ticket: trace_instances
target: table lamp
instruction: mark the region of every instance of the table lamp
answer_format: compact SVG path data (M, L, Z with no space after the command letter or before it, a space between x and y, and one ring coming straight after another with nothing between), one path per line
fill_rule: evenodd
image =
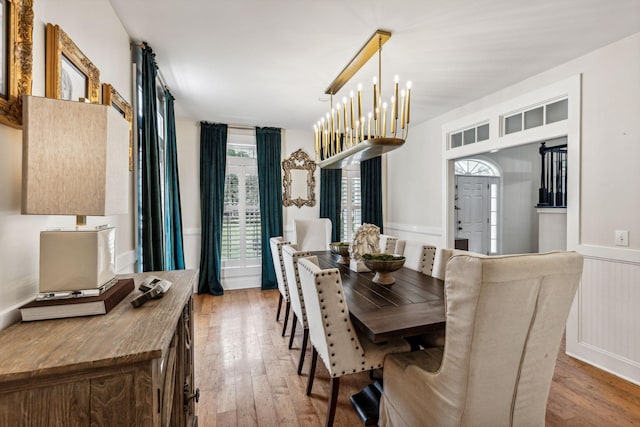
M103 105L29 96L23 96L23 154L22 213L44 215L76 215L76 225L42 231L40 239L39 293L77 291L102 287L115 279L115 228L108 226L86 226L86 216L104 216L127 213L129 124L113 107Z

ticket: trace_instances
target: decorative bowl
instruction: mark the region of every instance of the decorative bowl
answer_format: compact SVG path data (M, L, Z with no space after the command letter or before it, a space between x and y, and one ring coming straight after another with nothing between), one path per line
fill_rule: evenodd
M333 242L330 244L331 252L334 254L341 255L337 262L341 264L349 264L350 260L349 254L350 244L349 242Z
M362 260L366 267L375 272L373 282L385 285L390 285L396 282L391 273L402 268L405 262L405 257L398 255L380 253L372 254L367 253L362 256Z

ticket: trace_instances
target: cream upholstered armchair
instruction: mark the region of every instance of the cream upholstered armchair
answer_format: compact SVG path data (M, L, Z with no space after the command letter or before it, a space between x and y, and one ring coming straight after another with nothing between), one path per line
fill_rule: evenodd
M290 309L290 298L288 288L286 282L286 274L282 254L282 246L291 243L282 239L282 236L270 238L270 248L279 291L280 295L278 305L276 321L279 320L283 300L286 304L285 313L282 335L283 337L285 335Z
M365 337L360 335L351 322L348 307L345 299L339 270L334 268L323 270L317 266L317 256L298 259L299 271L304 298L311 341L313 348L312 359L307 388L307 395L311 394L318 354L324 363L331 377L331 385L326 426L332 426L334 418L341 376L382 367L385 355L394 352L409 351L409 346L403 339L395 339L382 344L375 344Z
M407 240L404 244L404 250L403 254L406 258L404 266L413 270L422 272L424 274L431 275L434 263L436 251L436 246L427 245L417 241Z
M297 373L300 375L302 370L308 340L309 332L306 311L300 281L298 266L298 260L303 257L310 256L309 252L297 250L296 245L284 245L282 248L282 254L284 262L291 305L294 314L293 318L289 343L289 350L292 346L296 327L298 320L303 328L303 338L301 347Z
M396 253L396 247L398 239L393 236L381 234L379 242L380 252L383 253L388 253L392 254Z
M547 400L558 352L569 311L581 276L583 263L582 256L574 252L491 257L470 254L453 256L447 264L445 285L447 305L446 316L447 327L445 347L388 356L384 364L384 390L381 403L379 425L383 427L432 425L437 426L544 426Z
M319 218L315 219L305 219L307 220L298 219L294 220L294 226L295 240L298 250L305 251L315 251L328 250L331 242L332 228L332 223L330 219L324 218Z

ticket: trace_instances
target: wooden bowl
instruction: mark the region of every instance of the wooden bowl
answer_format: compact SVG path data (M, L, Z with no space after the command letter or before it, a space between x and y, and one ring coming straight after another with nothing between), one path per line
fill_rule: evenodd
M366 254L361 258L366 267L375 272L374 278L371 281L384 285L390 285L396 282L391 273L402 268L405 262L405 256L386 254Z

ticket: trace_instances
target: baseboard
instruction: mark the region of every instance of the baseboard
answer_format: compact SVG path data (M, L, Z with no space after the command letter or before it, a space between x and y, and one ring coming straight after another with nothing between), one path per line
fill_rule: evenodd
M585 343L575 343L571 344L567 342L566 349L566 354L618 377L637 385L640 385L640 365L633 361L621 358L621 357Z

